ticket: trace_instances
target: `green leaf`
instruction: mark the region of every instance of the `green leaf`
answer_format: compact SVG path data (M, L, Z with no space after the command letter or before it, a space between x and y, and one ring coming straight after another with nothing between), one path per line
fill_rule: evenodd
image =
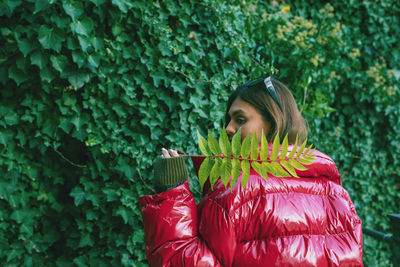
M251 150L250 157L251 155L251 160L257 160L260 150L259 146L256 132L254 132L254 133L251 140Z
M291 175L286 172L278 162L273 162L269 163L263 163L267 169L269 173L270 173L276 177L291 177Z
M248 181L250 173L250 165L248 160L242 160L241 163L241 167L243 171L242 175L241 184L244 189Z
M51 63L54 68L55 69L61 73L65 70L65 68L68 64L68 60L66 56L62 55L57 56L51 55L50 58Z
M42 69L47 65L48 61L48 57L43 55L40 50L37 50L30 55L31 63L39 67L39 69Z
M298 176L295 171L294 169L287 161L283 160L279 162L281 163L281 165L294 177L298 178Z
M24 82L28 80L29 79L29 75L19 69L14 65L13 65L9 68L8 73L9 78L10 78L15 81L17 85L19 85Z
M72 86L76 87L78 89L82 87L87 83L90 81L90 77L89 73L82 71L75 71L73 72L69 72L68 75L68 80Z
M222 160L222 164L220 168L220 176L222 181L226 188L229 181L230 175L232 167L232 162L230 158L223 158Z
M212 168L213 166L213 162L210 157L206 157L208 158L205 158L201 165L199 169L199 183L201 187L202 192L204 184L209 176Z
M72 19L74 21L81 16L84 12L84 8L82 2L78 1L63 1L63 8L64 10Z
M280 160L284 160L286 157L288 149L288 136L287 133L282 143L281 153L279 158Z
M213 135L212 136L211 131L208 131L208 144L210 148L210 149L214 156L220 156L221 152L221 149L217 141Z
M255 161L251 163L252 168L260 175L265 179L268 179L268 173L266 168L262 166L264 165Z
M216 158L214 165L211 170L210 175L210 180L211 188L212 190L215 183L218 179L219 178L221 162L222 162L220 158Z
M276 160L279 153L280 147L279 132L278 132L275 137L273 143L273 147L272 154L270 158L271 161L275 161Z
M52 1L46 0L35 0L35 9L33 14L35 14L41 11L45 10L49 7L50 7Z
M231 144L230 144L228 136L224 127L223 128L221 135L219 139L219 144L221 148L222 152L225 156L230 156L231 154Z
M239 129L234 135L232 139L232 153L235 158L238 158L240 156L241 146L241 129Z
M303 155L303 156L307 156L307 155L311 149L313 145L312 143L306 150Z
M78 206L82 204L85 199L85 194L80 187L74 187L70 194L74 199L75 206Z
M261 143L260 160L262 161L266 161L268 157L269 153L269 147L268 142L264 134L263 129L262 131L261 139Z
M17 41L17 43L18 47L25 57L33 50L37 47L37 43L32 41L33 40L28 40L26 39L22 40L18 38Z
M60 30L56 28L50 28L45 25L43 25L39 28L38 39L39 41L42 46L46 49L51 49L60 52L62 44L65 40L65 38L61 30Z
M94 26L94 25L93 21L89 18L85 18L82 20L77 20L73 22L70 24L71 30L74 33L81 34L79 35L89 36L93 30Z
M304 171L308 169L305 167L297 161L293 159L289 159L288 163L294 168L298 170Z
M209 156L211 155L211 151L209 147L206 139L200 134L199 130L197 130L198 141L200 150L205 156Z
M232 172L230 186L231 184L231 189L232 189L241 173L241 164L239 159L233 159L232 162Z
M132 4L130 1L124 0L112 0L112 4L118 6L118 7L123 13L127 13L129 8L133 5Z
M251 133L249 133L245 139L243 141L241 148L241 157L244 159L248 159L250 154L251 146Z
M297 148L298 139L298 135L296 135L296 140L294 146L293 145L292 150L289 155L288 158L291 159L293 158L296 152Z
M296 160L302 164L306 165L310 165L314 162L313 161L307 160L303 158L299 157L300 158L296 158L298 159Z
M297 152L296 157L300 157L301 154L302 156L302 154L307 142L307 139L305 139L300 148Z
M20 225L20 231L21 233L25 233L27 235L24 237L28 238L32 236L34 231L33 232L33 228L32 224L25 223L22 223L21 227Z

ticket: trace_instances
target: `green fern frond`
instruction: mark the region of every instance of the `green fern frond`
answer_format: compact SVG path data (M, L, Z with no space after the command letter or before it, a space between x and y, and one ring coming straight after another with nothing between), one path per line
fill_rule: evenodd
M291 151L288 151L288 137L286 134L281 145L278 132L273 141L271 155L268 142L263 131L261 135L261 150L256 133L247 135L241 143L241 130L239 129L233 137L231 143L224 128L218 140L208 131L208 141L197 131L199 147L205 158L199 169L199 182L202 189L208 177L212 188L217 180L220 178L226 188L230 182L231 190L236 183L239 176L241 175L241 185L245 187L249 178L251 168L265 179L268 179L268 175L270 174L276 177L298 177L296 170L301 171L308 170L304 165L311 165L315 160L313 145L306 148L306 139L298 149L298 136Z

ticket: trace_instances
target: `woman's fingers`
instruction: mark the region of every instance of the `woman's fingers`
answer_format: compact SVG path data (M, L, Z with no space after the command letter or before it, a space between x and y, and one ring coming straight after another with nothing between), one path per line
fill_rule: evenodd
M170 158L171 157L168 151L164 148L162 148L162 154L164 158Z
M164 158L178 157L179 155L176 149L170 149L168 150L164 148L162 148L162 154Z
M177 151L178 150L172 149L169 150L171 156L174 157L178 157L179 155Z

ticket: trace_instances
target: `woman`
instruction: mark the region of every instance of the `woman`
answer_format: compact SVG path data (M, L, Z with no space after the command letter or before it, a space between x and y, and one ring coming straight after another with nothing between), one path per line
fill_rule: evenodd
M271 175L267 181L252 170L246 188L242 187L239 179L232 189L224 186L219 179L212 190L205 185L203 192L203 199L197 208L187 182L187 170L183 158L176 151L163 149L163 158L155 163L155 183L163 185L165 191L155 195L140 197L140 203L145 231L147 257L151 266L362 266L362 240L361 223L349 195L341 185L340 175L333 161L325 154L315 151L316 161L305 171L296 171L300 178L277 178ZM242 139L249 133L257 133L258 138L264 130L270 141L279 131L281 140L287 133L290 145L294 143L296 135L305 140L307 133L306 124L299 111L292 94L281 82L268 78L258 79L239 86L229 99L226 112L227 132L231 138L240 127ZM193 162L197 172L200 164L195 158ZM295 148L291 145L288 152Z

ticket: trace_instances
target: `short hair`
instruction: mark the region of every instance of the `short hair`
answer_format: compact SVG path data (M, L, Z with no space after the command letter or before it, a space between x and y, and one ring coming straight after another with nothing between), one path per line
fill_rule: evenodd
M229 98L226 110L225 119L226 126L230 121L229 111L233 102L239 97L259 111L265 121L270 123L271 127L269 132L266 136L269 142L271 142L279 131L279 137L281 142L282 142L287 133L289 144L294 144L297 136L299 142L303 142L307 138L308 130L307 123L300 112L293 96L289 89L282 83L275 79L271 79L273 85L278 99L280 103L281 109L273 99L268 92L263 77L240 85Z

